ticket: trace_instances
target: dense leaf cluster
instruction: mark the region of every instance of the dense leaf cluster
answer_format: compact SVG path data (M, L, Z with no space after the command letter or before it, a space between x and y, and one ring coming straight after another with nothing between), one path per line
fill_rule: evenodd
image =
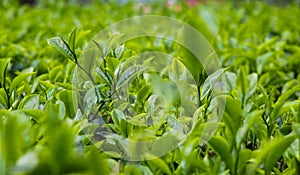
M295 2L285 6L268 5L262 2L202 2L196 6L189 6L185 2L175 1L172 5L162 1L151 1L142 3L124 2L109 3L105 1L80 4L72 1L68 2L41 1L34 6L20 6L16 3L0 2L0 165L0 175L13 174L187 174L300 174L300 90L300 27L299 23L300 7ZM141 14L153 14L173 17L184 21L199 30L208 40L216 51L224 68L208 76L202 66L190 66L196 63L190 61L193 55L171 40L153 37L142 38L124 43L117 42L123 34L109 34L109 39L104 42L92 41L100 57L98 62L80 62L81 55L86 53L86 58L96 57L94 53L83 52L92 36L105 27L119 20ZM147 141L160 138L168 134L172 127L176 127L180 132L188 134L180 145L162 156L144 155L146 161L127 161L119 158L130 155L133 151L143 154L143 148L125 146L124 138ZM160 51L173 56L167 66L153 56L138 62L137 53L153 50ZM221 120L216 120L212 117L216 103L219 99L226 100ZM162 65L161 74L146 74L151 64ZM166 142L151 145L153 150L167 150L171 145ZM215 129L211 138L207 141L203 141L205 128ZM74 84L77 80L75 75L90 80L83 83ZM109 154L105 154L100 148L110 148ZM187 93L181 97L178 88ZM222 88L214 91L214 86ZM154 91L164 95L164 99Z

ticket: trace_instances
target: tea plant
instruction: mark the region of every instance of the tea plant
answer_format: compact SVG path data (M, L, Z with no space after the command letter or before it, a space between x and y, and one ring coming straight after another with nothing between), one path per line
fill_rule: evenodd
M268 5L263 2L219 2L201 3L196 6L190 7L184 2L175 1L173 5L165 6L164 2L155 2L138 5L130 2L124 4L116 3L94 2L80 6L76 3L65 6L63 2L41 1L36 7L20 6L15 2L9 3L2 1L0 7L1 15L0 59L0 174L179 174L300 174L300 130L299 77L300 33L297 16L300 16L299 4L295 2L285 6ZM199 30L212 44L218 55L224 68L208 76L202 67L192 70L194 62L186 61L195 57L170 40L152 37L122 43L118 42L122 34L112 35L105 42L93 41L91 43L95 49L95 57L99 57L96 62L89 62L81 59L84 54L86 59L92 56L92 52L85 52L88 42L95 33L118 20L147 13L168 16L183 20ZM138 156L143 154L144 147L128 147L123 138L142 140L158 139L167 134L175 125L180 132L188 134L183 139L179 135L171 139L183 141L163 156L145 155L145 160L133 161L120 159L135 152ZM151 56L140 60L138 53L150 50L156 50L173 55L169 65ZM211 121L216 102L221 99L226 100L221 120ZM171 149L167 141L152 146L154 150ZM214 132L208 140L203 139L205 128L214 128ZM179 82L190 83L188 87L181 87L185 93L184 98L180 95L178 86ZM153 65L162 65L161 71L153 71ZM213 90L212 86L221 87L222 91ZM163 94L169 98L165 99L156 94ZM56 33L66 34L71 31L69 35L56 35ZM182 105L184 101L189 107Z

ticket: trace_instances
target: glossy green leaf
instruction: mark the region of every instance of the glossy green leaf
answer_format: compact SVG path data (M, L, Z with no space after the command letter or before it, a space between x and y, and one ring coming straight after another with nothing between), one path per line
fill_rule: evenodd
M8 103L8 98L6 93L3 87L2 89L1 87L0 92L0 102L3 106L4 108L8 108L8 105L7 107Z
M228 70L230 68L223 68L219 70L210 75L209 76L205 81L203 86L202 89L201 96L201 100L202 100L215 88L215 84L220 80L224 73L224 72Z
M176 82L181 81L185 78L184 71L185 68L183 64L177 59L173 58L171 64L169 72L169 76L172 80Z
M227 97L226 100L225 112L223 117L222 119L223 121L226 125L227 129L231 132L232 136L231 140L232 139L234 139L235 142L235 137L237 133L237 132L240 127L242 123L241 117L242 113L241 104L237 99L233 99L232 97Z
M300 89L298 88L300 87L296 86L291 89L287 91L279 97L276 103L275 103L273 111L271 117L272 121L274 121L278 118L279 114L279 112L282 107L287 101L290 97L290 96L294 94L297 89Z
M66 110L66 115L71 118L74 118L75 117L78 106L78 102L77 102L76 98L72 98L75 96L74 92L73 92L70 90L64 90L59 93L59 99L65 104Z
M118 110L119 109L114 109L111 113L113 122L114 122L117 127L120 128L121 119L124 119L125 121L126 118L122 111Z
M61 101L59 100L54 103L55 102L48 101L45 105L44 110L48 113L51 120L56 122L56 120L63 120L65 116L66 112L66 109L64 103Z
M75 46L76 42L76 32L77 28L76 27L74 28L73 29L70 34L68 42L71 50L74 54L75 53L75 49L76 45Z
M218 136L213 136L208 142L212 147L221 157L221 158L225 163L228 168L232 171L233 171L234 162L232 156L230 152L230 148L227 141L224 137Z
M73 53L73 52L70 48L68 44L62 39L64 38L58 37L52 37L54 38L47 39L48 44L54 47L68 58L72 61L75 62L77 62L77 59L75 53Z
M276 141L272 143L268 150L268 152L265 158L264 165L265 163L265 170L266 174L269 174L276 163L286 150L291 144L295 139L295 137L293 136L289 136L280 140L276 140Z
M124 51L125 45L123 44L121 45L116 47L113 52L114 57L120 59L122 56Z
M118 89L125 85L136 78L138 76L144 71L146 70L146 67L141 65L134 65L130 67L125 70L120 77L116 84L116 88Z
M49 73L49 78L52 84L53 83L57 82L57 81L62 74L63 72L64 67L62 65L60 66L54 67Z
M249 84L248 83L247 93L245 94L244 103L246 103L249 98L255 93L257 87L258 77L256 73L254 73L247 76L247 77Z
M246 67L242 67L239 72L236 82L237 89L239 90L239 95L242 102L244 105L245 101L246 95L248 91L249 83L248 79L247 78L247 74L245 68Z
M248 149L244 149L240 151L238 156L239 156L237 168L238 173L240 170L242 173L242 169L247 168L245 167L247 163L248 163L252 156L252 151Z
M6 77L5 74L6 76L6 72L9 61L10 63L10 58L0 58L0 84L2 88L4 86L4 82Z
M22 73L13 79L13 81L11 82L9 90L10 90L10 94L13 90L17 90L15 89L20 86L20 83L21 85L24 81L25 80L31 76L37 73L33 72L29 72L31 73Z
M103 73L105 72L100 68L98 66L95 70L97 74L98 75L99 75L101 79L105 81L105 83L106 83L111 86L113 83L113 81L111 75L107 73Z
M160 172L161 173L169 175L173 174L172 173L168 165L163 160L152 155L147 154L147 156L146 154L147 159L151 159L149 160L147 160L147 162L151 168L152 170L157 171L159 170Z
M137 97L137 101L139 102L143 102L150 96L152 91L152 87L150 85L146 85L142 87L142 88L138 90Z
M39 99L39 95L37 94L31 94L33 95L29 95L24 98L20 103L18 107L18 109L31 110L35 110L33 109L37 110L38 109L40 104Z

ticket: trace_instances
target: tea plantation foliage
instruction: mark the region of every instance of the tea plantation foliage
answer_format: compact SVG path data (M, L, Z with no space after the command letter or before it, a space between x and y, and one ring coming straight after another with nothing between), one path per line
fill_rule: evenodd
M162 1L147 1L143 3L121 1L114 3L103 1L95 2L51 1L41 0L35 6L21 5L16 2L3 0L0 4L0 174L30 174L34 175L59 174L135 174L251 174L300 174L300 90L300 27L299 23L300 7L296 2L284 5L268 4L261 2L218 1L212 2L200 1L199 5L188 4L184 1L176 1L169 3ZM97 148L103 142L91 143L92 136L85 134L85 130L97 131L97 121L86 125L89 121L96 121L97 117L102 117L113 132L124 137L138 137L138 128L127 122L126 109L133 109L139 113L152 112L144 106L157 104L150 100L151 88L140 75L128 74L122 79L114 74L115 68L129 57L146 50L157 50L184 59L194 55L178 51L178 45L170 40L151 37L120 44L103 58L108 65L99 65L97 77L94 83L97 87L95 91L98 98L94 98L93 90L85 98L86 102L78 107L74 99L74 89L71 84L74 68L79 66L80 55L94 35L107 26L123 19L143 14L150 14L168 16L181 20L191 25L201 32L213 46L224 68L215 76L222 77L222 84L227 87L221 95L226 99L226 104L224 114L217 130L208 142L199 142L202 130L206 123L212 102L216 97L204 82L208 77L202 67L189 67L189 71L199 79L198 91L194 92L196 99L199 94L199 108L191 118L181 116L177 106L173 112L175 120L188 123L191 119L196 123L184 142L164 156L144 161L128 161L117 158L119 153L106 154ZM115 107L117 102L110 99L112 90L130 78L135 78L130 87L130 98L126 104ZM145 135L155 139L168 131L170 126L166 120L145 128ZM116 43L118 36L112 35L106 45L99 45L100 50ZM179 58L167 69L185 69ZM95 118L90 118L86 113L93 113ZM140 70L136 67L132 71L136 73Z

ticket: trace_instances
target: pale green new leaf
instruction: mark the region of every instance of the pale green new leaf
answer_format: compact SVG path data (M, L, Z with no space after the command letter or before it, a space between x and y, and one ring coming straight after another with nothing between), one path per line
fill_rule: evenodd
M22 73L13 79L12 83L10 85L10 89L9 87L10 93L18 87L19 87L20 84L24 82L24 80L25 80L29 77L37 73L33 72L30 72L28 73Z
M34 94L26 96L24 99L23 98L18 107L18 109L31 110L35 110L33 109L37 110L38 109L40 104L39 101L39 96L41 95L37 94Z
M233 171L233 164L234 166L233 158L230 152L230 148L228 144L228 142L224 137L218 136L213 136L208 142L212 147L221 157L221 158L225 163L228 168L232 171Z
M124 119L125 121L126 118L124 114L121 110L116 109L112 109L114 110L111 112L113 122L114 122L116 126L120 129L121 118L122 119Z
M122 74L117 82L116 87L118 89L120 88L125 84L133 80L143 72L146 68L145 66L139 65L134 65L130 67L125 70Z
M74 28L73 29L70 34L69 39L69 45L72 52L75 53L75 49L76 45L75 46L76 42L75 44L76 40L76 32L77 28L76 27Z
M155 171L159 170L164 174L171 175L172 173L169 167L166 163L166 162L161 159L162 158L156 158L158 157L148 154L147 154L144 156L148 159L147 162L151 168L151 169Z
M75 53L73 53L73 52L70 48L68 44L61 38L63 37L54 37L52 38L51 38L47 40L48 44L54 47L67 57L72 61L76 63L77 61L77 59Z
M10 58L0 58L0 84L2 88L4 86L4 82L6 77L5 78L6 72L6 71L9 61L10 63Z
M293 87L292 89L288 90L278 98L277 102L275 103L273 111L271 117L272 121L275 121L279 116L280 109L281 109L283 105L287 102L291 95L293 95L298 88L299 90L299 87L297 86Z
M210 75L209 76L205 81L203 86L202 89L201 96L201 100L202 100L215 88L215 84L220 80L225 71L226 71L230 68L222 68Z
M266 175L267 174L269 174L273 168L276 163L280 158L286 150L294 141L296 137L294 136L289 136L279 140L275 140L271 145L268 150L264 150L264 151L268 151L267 155L264 162L265 168Z

